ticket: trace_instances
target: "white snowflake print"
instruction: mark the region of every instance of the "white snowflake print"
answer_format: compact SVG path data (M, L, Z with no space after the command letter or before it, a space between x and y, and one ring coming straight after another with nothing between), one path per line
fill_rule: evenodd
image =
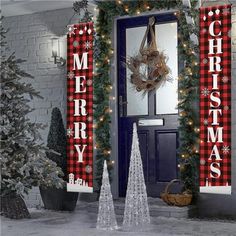
M67 135L70 136L68 137L73 136L74 132L72 128L69 127L67 130Z
M73 26L75 25L68 25L67 28L68 32L67 33L69 36L70 38L72 34L75 34L75 30L78 29Z
M92 167L89 165L88 164L85 168L86 173L88 173L88 174L92 172Z
M69 79L73 79L75 75L73 71L69 71L71 72L68 72L67 76Z
M229 80L227 76L224 76L222 79L223 84L224 83L227 83Z
M69 96L68 99L69 101L73 101L73 97L71 96Z
M208 120L206 119L204 119L203 122L204 125L208 125Z
M230 147L225 145L222 147L223 154L228 154L230 151Z
M84 47L87 51L88 50L92 47L91 42L87 41L84 43Z
M203 159L200 160L200 165L205 165L206 163L207 162Z
M230 110L229 109L229 106L226 105L226 107L225 105L223 109L226 111Z
M201 92L202 95L206 97L207 96L211 93L210 92L208 88L203 88Z

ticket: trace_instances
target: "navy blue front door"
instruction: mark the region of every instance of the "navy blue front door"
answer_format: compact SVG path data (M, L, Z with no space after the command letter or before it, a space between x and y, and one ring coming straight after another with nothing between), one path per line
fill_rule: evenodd
M117 83L119 99L119 115L118 119L119 137L118 143L119 163L119 196L124 197L126 193L132 138L132 126L133 122L137 123L141 154L142 156L145 180L147 188L148 195L154 197L159 196L167 182L177 177L178 173L177 162L178 132L177 133L178 121L178 111L176 108L178 97L177 93L178 85L177 78L178 74L177 31L177 20L173 13L155 15L156 23L154 28L157 40L157 47L169 56L169 66L172 72L173 83L168 82L156 92L156 90L145 95L136 91L129 81L129 70L124 66L125 58L137 54L143 36L150 16L129 17L117 20L117 54L118 78Z

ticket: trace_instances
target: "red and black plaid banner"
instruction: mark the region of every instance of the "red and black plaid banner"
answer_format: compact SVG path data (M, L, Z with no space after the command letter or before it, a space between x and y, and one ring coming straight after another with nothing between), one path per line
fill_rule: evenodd
M231 40L230 36L231 30L231 5L224 5L222 6L213 6L200 9L200 192L226 194L231 194Z
M67 191L76 192L93 192L93 32L93 22L84 23L68 26L67 47L67 113L67 164L68 176Z

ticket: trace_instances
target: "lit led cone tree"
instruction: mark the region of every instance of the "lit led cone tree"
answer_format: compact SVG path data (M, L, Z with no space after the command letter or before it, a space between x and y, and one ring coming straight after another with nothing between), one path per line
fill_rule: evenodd
M126 194L125 207L123 223L123 228L127 228L146 225L150 223L150 219L149 208L147 198L146 187L143 172L143 168L141 156L139 147L139 143L136 122L133 125L133 135L131 155L130 162L129 170L129 174L127 190Z
M114 230L118 228L115 214L114 209L113 199L112 197L109 179L106 160L104 162L103 173L101 190L100 194L99 203L99 208L96 228L98 229L107 230Z

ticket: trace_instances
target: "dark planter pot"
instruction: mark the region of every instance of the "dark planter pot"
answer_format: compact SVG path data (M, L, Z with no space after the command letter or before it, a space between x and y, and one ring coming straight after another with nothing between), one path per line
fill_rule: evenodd
M63 210L66 211L74 211L74 209L75 209L78 198L78 193L71 192L67 192L65 189L64 193L63 206Z
M66 191L66 189L46 188L44 188L40 187L40 191L42 199L45 209L60 211L72 211L75 209L78 197L78 193L71 193Z

